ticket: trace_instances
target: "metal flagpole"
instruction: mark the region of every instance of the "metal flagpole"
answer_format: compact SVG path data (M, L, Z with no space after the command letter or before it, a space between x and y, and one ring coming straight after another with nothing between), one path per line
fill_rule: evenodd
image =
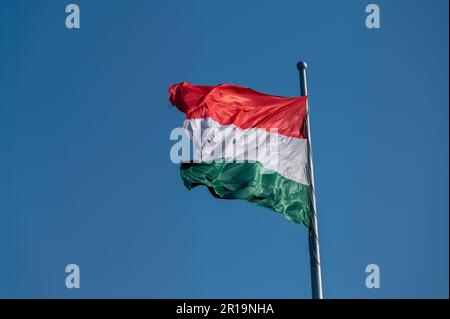
M306 117L307 132L308 172L309 176L308 176L310 188L310 223L311 225L309 231L309 245L310 261L311 275L312 297L314 299L323 299L322 282L321 272L320 255L318 231L317 216L315 191L314 182L314 177L313 160L311 144L309 103L307 99L306 105L307 119ZM297 68L299 72L301 96L307 96L307 85L306 74L307 64L303 61L297 62Z

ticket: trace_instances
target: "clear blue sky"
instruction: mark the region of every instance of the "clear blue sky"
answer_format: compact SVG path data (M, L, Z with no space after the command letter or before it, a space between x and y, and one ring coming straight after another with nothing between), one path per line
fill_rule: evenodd
M381 30L365 29L365 7L370 1L109 1L75 0L81 10L81 30L65 29L65 7L70 1L0 1L0 297L262 297L310 298L307 230L265 209L244 202L215 200L205 189L186 190L181 182L178 166L171 163L169 131L182 124L183 114L168 106L167 91L170 84L182 81L204 84L234 83L275 95L294 96L300 91L295 63L302 58L310 64L308 70L325 298L385 298L448 297L449 267L449 196L448 1L374 1L381 7ZM376 262L381 268L381 289L365 288L365 265ZM69 290L65 287L65 265L75 263L81 267L81 288Z

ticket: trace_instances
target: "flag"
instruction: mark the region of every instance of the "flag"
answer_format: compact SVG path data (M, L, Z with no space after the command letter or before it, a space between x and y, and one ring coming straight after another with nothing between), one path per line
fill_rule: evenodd
M282 97L265 94L241 86L226 84L214 86L198 86L185 82L169 86L169 101L187 116L184 125L186 134L191 139L194 146L194 159L190 162L181 163L181 174L184 184L189 190L200 185L207 186L213 196L222 199L241 199L265 207L282 214L290 221L310 227L310 193L307 166L306 105L307 97Z

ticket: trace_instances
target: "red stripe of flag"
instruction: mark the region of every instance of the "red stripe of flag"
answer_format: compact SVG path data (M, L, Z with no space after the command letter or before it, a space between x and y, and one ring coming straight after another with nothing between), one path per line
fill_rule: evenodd
M187 119L195 119L210 118L222 125L234 125L242 129L255 128L264 129L268 131L272 129L277 129L277 133L287 136L305 139L306 135L304 128L306 113L306 96L289 98L269 95L258 92L251 89L235 85L223 84L216 86L198 86L185 82L169 86L169 101L181 111L186 114Z

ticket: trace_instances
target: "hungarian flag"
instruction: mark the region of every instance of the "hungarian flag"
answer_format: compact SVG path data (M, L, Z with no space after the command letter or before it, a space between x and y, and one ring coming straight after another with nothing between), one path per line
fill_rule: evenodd
M222 199L242 199L283 214L290 221L310 227L310 193L307 167L306 96L289 98L264 94L241 86L224 84L216 86L198 86L184 82L169 86L169 101L187 116L184 125L186 134L191 139L194 146L193 161L181 164L181 176L186 187L190 189L200 185L206 186L215 197Z

